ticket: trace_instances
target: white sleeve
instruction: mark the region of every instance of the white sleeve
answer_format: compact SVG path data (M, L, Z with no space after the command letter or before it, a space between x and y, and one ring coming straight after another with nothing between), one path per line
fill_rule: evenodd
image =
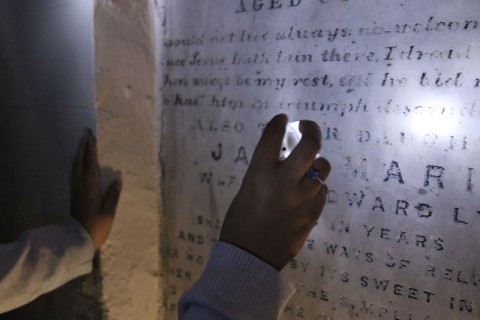
M92 268L92 262L94 251L91 237L75 219L70 217L66 225L50 225L40 228L26 231L14 242L6 244L0 244L0 314L21 306L79 276L90 272Z

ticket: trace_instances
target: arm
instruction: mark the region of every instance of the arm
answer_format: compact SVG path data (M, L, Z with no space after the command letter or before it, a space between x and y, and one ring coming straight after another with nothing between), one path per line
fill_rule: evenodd
M36 229L29 230L23 234L13 243L0 245L0 314L12 310L33 300L42 294L50 291L79 276L91 272L91 263L94 253L92 240L85 230L74 219L70 219L66 225L51 225Z
M80 142L74 162L71 185L71 216L66 225L52 225L37 229L29 230L23 234L13 243L0 245L0 313L14 309L33 300L37 297L58 287L78 276L91 272L91 263L95 250L99 249L106 240L112 225L121 190L121 182L115 181L110 185L102 201L100 187L100 176L97 157L95 138L90 130L86 130Z
M209 320L224 319L261 320L277 319L278 314L295 291L287 279L270 265L234 245L223 242L215 242L212 247L210 258L204 272L193 288L184 295L180 301L179 318L183 320L197 320L202 319Z
M258 144L240 189L226 215L220 236L220 243L215 244L205 271L199 280L189 292L182 297L179 307L179 318L187 319L277 319L280 311L293 293L293 289L288 285L279 272L299 251L320 216L326 200L327 188L323 181L330 173L330 164L324 158L314 159L320 148L321 136L320 130L316 123L309 121L302 121L300 125L302 139L290 156L283 160L279 159L282 141L288 119L284 114L273 118L267 126ZM318 172L319 180L311 178L307 173L311 167Z

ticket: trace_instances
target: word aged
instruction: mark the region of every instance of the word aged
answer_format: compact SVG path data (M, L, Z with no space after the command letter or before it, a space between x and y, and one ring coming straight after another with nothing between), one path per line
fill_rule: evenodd
M268 10L286 8L290 8L299 6L303 0L239 0L237 9L234 13L245 13L251 10L255 12L262 10Z

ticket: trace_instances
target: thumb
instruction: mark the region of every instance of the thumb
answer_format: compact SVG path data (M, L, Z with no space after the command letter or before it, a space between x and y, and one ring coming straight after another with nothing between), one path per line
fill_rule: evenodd
M122 188L123 185L121 180L116 180L110 184L106 192L101 210L101 215L109 215L114 216L116 212Z

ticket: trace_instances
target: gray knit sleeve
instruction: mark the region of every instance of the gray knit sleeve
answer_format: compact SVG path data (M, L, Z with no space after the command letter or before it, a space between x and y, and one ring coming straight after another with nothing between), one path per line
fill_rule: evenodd
M274 320L279 318L279 314L295 291L293 287L281 274L268 264L239 248L228 243L216 242L213 246L209 260L203 274L193 287L181 299L179 305L179 319L185 320L190 319L240 319L244 320L249 319Z

